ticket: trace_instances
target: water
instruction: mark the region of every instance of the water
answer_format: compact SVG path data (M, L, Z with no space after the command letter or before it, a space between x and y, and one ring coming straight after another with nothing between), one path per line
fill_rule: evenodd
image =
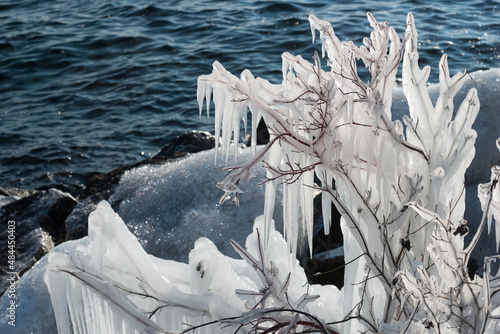
M312 14L331 22L341 40L354 40L358 46L370 30L365 13L370 10L379 21L389 21L401 35L404 29L407 12L413 11L419 33L421 65L430 65L435 68L430 81L437 81L437 64L442 54L447 52L452 72L465 70L474 71L500 67L500 1L399 1L381 2L353 0L345 1L316 0L268 1L209 1L205 0L167 1L136 0L132 1L3 0L0 8L0 185L27 188L42 188L55 187L77 194L84 188L89 176L96 172L105 173L115 168L153 155L178 134L194 130L213 131L213 119L199 118L196 97L196 84L198 75L210 73L213 60L219 60L227 69L236 74L246 68L270 81L279 82L281 75L281 53L286 51L309 58L315 50L320 50L319 42L312 44L307 15Z

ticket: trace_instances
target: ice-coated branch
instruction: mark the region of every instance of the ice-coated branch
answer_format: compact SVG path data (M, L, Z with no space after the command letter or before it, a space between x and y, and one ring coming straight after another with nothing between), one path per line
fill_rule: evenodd
M197 321L202 317L222 318L237 315L238 305L231 305L216 295L201 293L190 294L176 286L174 279L161 272L153 260L142 248L137 240L107 202L101 202L89 218L89 237L79 241L72 253L61 251L51 253L45 280L48 286L57 318L59 333L80 333L117 332L116 328L122 328L122 323L126 329L119 332L128 333L142 332L145 328L166 333L177 332L182 328L182 321L187 322ZM183 320L179 323L169 324L164 321L172 316ZM180 269L185 271L187 266L178 265L169 269L175 271Z
M339 333L324 322L308 312L307 305L317 299L319 296L310 295L308 291L295 300L290 295L288 291L290 286L291 274L290 272L282 283L279 277L279 270L273 262L268 260L265 255L266 252L258 228L257 231L257 258L252 255L235 241L230 241L233 247L247 263L256 272L261 284L258 291L238 290L235 292L243 298L252 300L249 306L250 310L237 317L219 320L221 324L229 324L243 326L247 326L251 325L253 331L261 333L280 333L285 329L287 333L292 332L318 332L328 334L334 334Z

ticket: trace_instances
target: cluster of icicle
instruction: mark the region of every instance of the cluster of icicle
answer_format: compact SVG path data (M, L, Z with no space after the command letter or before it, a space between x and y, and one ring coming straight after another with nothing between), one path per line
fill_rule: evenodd
M439 63L440 94L434 105L430 99L426 87L430 71L428 66L421 69L418 64L417 37L413 16L409 13L405 32L401 40L393 28L367 15L373 31L360 48L350 42L340 43L329 23L310 16L313 40L317 29L321 37L323 58L327 57L329 71L322 69L320 57L315 53L312 63L288 53L283 54L283 83L274 85L244 70L238 79L215 61L211 75L200 76L198 83L198 99L201 114L205 99L208 111L212 98L215 105L216 136L220 136L223 150L227 150L232 139L238 141L241 119L246 123L247 109L252 113L252 148L255 144L257 123L263 118L270 132L270 141L243 165L227 168L228 174L218 185L225 192L223 199L231 198L238 204L242 183L251 179L251 167L263 161L267 171L265 221L270 230L276 187L283 184L283 206L284 230L291 252L295 252L300 229L307 233L311 250L313 215L313 191L322 190L324 230L329 233L331 201L341 213L346 261L343 322L338 328L343 332L421 333L426 332L455 333L500 332L499 276L489 270L492 258L487 258L483 277L469 277L467 269L469 258L486 221L490 226L492 214L498 219L498 169L494 169L491 183L478 187L485 214L471 244L464 248L464 237L469 231L463 218L465 207L464 174L474 155L475 132L471 127L479 110L478 94L473 88L455 112L453 99L464 83L466 74L458 73L450 78L446 54ZM402 65L402 86L409 105L409 114L401 120L392 120L391 109L392 94L400 62ZM359 78L357 66L362 62L369 74L368 82ZM315 175L321 184L315 184Z

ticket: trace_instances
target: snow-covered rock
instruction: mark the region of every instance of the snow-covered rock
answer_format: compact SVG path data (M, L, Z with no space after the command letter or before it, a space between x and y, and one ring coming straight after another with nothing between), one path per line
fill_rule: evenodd
M234 203L226 202L219 205L219 200L223 193L216 185L216 181L224 178L224 159L218 154L217 164L214 164L215 152L213 149L191 155L166 164L158 165L147 165L125 172L115 192L110 198L110 202L119 204L116 209L131 231L136 235L147 252L159 257L183 262L187 262L187 255L198 238L205 237L211 240L224 255L236 255L228 243L230 238L242 243L252 231L253 221L263 208L265 191L258 183L265 180L265 170L261 167L254 169L255 181L242 186L244 193L240 195L241 204L239 208ZM229 162L242 161L251 155L250 148L237 148L235 157L230 155ZM276 210L278 214L274 217L278 225L281 221L281 210Z

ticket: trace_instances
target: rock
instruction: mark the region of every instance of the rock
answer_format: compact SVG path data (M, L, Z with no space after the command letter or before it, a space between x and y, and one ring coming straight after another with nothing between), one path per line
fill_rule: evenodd
M74 209L67 218L65 222L66 236L66 240L73 240L81 238L87 235L87 218L90 212L95 209L99 200L95 199L92 197L87 197L79 202Z
M200 132L195 131L177 136L170 144L165 146L159 153L152 157L131 165L118 168L107 174L97 174L92 176L86 188L84 197L69 216L66 221L66 240L78 239L87 235L87 220L88 216L96 207L99 202L103 200L109 201L111 196L114 192L124 172L143 165L147 165L164 163L185 156L190 153L195 153L215 147L215 137L207 132ZM111 206L116 210L120 202L110 202Z
M1 187L0 185L0 208L6 205L14 202L22 198L30 196L37 193L39 191L35 190L28 190L11 187Z
M312 284L324 284L322 285L335 284L340 290L344 283L344 268L343 237L340 225L340 220L341 216L332 203L330 234L325 236L323 225L323 220L321 198L319 193L314 200L314 229L312 258L308 257L302 259L301 263L309 279Z
M270 139L270 134L266 124L263 119L261 119L258 124L256 132L256 138L257 136L256 143L258 145L264 145L268 143ZM246 146L251 146L251 136L249 136L247 142Z
M315 255L309 260L304 268L308 274L311 284L315 284L328 285L332 284L341 289L344 284L344 267L345 263L344 258L344 246L339 246L339 247L329 250L323 252Z
M176 152L195 153L205 150L211 149L215 147L215 137L207 132L203 132L193 131L193 132L180 135L173 140L172 143L164 147L157 156L170 156Z
M0 233L0 290L2 294L7 285L6 276L10 277L12 272L20 276L53 247L65 240L65 220L77 203L77 200L68 193L64 193L56 189L37 192L2 207L2 217L3 227ZM14 262L9 262L9 255L16 255ZM15 244L8 245L8 240L15 241Z

